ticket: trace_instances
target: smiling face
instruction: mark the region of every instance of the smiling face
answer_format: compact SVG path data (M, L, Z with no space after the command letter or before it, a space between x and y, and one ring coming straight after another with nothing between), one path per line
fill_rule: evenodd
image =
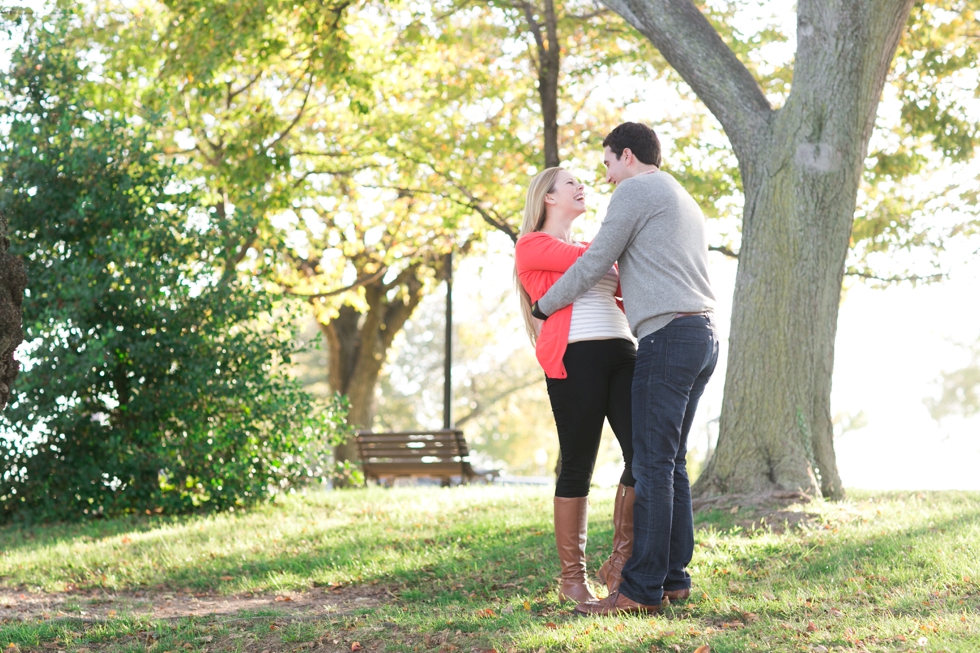
M606 182L615 185L632 176L631 172L628 167L629 163L632 159L632 152L626 147L619 157L606 145L603 155L603 163L606 168Z
M562 169L556 177L553 190L544 197L548 212L575 217L584 213L586 209L584 199L584 185L578 182L572 174Z

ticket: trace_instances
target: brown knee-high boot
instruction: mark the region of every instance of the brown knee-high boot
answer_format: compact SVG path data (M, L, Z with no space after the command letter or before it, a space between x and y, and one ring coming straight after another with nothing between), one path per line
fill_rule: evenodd
M587 538L588 497L569 498L554 497L554 520L556 541L561 567L561 586L558 598L563 601L575 601L580 603L597 599L588 586L585 553Z
M617 489L613 518L614 529L613 550L610 556L600 568L598 574L600 581L606 585L610 594L617 590L622 580L621 571L626 561L631 557L633 541L633 508L635 497L634 488L620 484Z

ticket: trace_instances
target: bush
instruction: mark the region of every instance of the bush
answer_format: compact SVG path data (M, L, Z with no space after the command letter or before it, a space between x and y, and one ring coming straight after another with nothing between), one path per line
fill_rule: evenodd
M238 235L254 227L247 216L219 218L213 209L205 209L192 189L178 186L171 169L159 162L147 140L153 125L136 126L124 116L100 113L84 98L88 80L57 29L32 29L3 84L9 134L0 151L0 209L9 215L11 250L28 265L30 283L23 310L27 359L0 427L0 520L78 519L93 515L219 509L248 503L322 476L328 447L346 434L344 402L339 398L320 408L285 371L293 351L291 308L274 302L257 283L243 282L235 269Z

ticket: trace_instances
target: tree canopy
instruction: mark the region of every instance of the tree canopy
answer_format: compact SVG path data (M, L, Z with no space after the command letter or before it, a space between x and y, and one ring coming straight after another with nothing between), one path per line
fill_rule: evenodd
M731 384L733 388L794 387L792 405L780 407L772 442L792 442L794 479L834 475L828 399L841 276L881 283L940 280L949 266L948 244L976 233L978 180L964 174L975 160L977 67L976 0L899 4L865 0L840 24L811 2L797 8L796 32L774 13L751 19L745 2L622 3L550 0L412 3L208 0L112 2L82 7L55 1L47 30L60 20L56 53L69 76L32 77L47 96L32 112L13 104L5 147L5 177L47 174L32 147L72 162L77 192L47 199L23 194L37 185L12 184L21 211L94 193L124 221L77 219L72 237L89 244L93 259L62 255L64 237L16 228L15 243L37 243L37 258L58 266L85 265L97 283L60 292L123 292L120 307L140 288L212 288L182 297L189 307L213 303L214 338L242 324L241 337L275 352L267 372L289 351L286 332L265 331L259 316L291 306L315 318L326 341L331 388L350 397L350 422L363 428L375 425L378 382L397 333L446 273L446 253L479 254L491 230L515 239L527 178L543 166L561 162L592 182L601 136L637 106L670 144L665 166L721 225L711 248L740 259L742 318L736 318L732 335L765 333L773 359ZM855 52L895 53L875 68L859 57L817 65L828 53L808 38L810 26L830 42L852 43L838 24L868 31ZM828 181L799 162L837 161L843 151L851 174L819 190L806 184ZM852 68L875 71L857 105L835 106ZM822 67L837 70L837 90L813 91ZM744 283L764 279L766 299L745 303ZM7 98L26 97L25 69L11 75ZM761 179L794 170L805 177L783 180L772 196ZM220 295L261 298L250 309L225 307ZM818 209L796 197L805 189L822 202L842 193L840 202ZM45 102L85 135L72 141ZM783 369L818 370L807 380L778 379ZM748 314L795 316L763 325L741 320ZM753 250L752 239L771 231L777 240ZM72 340L58 359L80 354L81 340ZM487 382L484 399L507 385ZM785 146L763 156L761 142ZM64 318L67 308L55 306L49 319ZM147 231L132 236L130 225L144 222ZM787 146L804 131L810 140ZM68 204L50 209L69 216ZM44 336L60 343L57 328ZM137 203L128 187L142 188ZM41 133L26 127L41 119Z
M129 512L217 509L243 505L323 476L323 446L343 431L339 405L319 410L287 372L293 348L290 319L257 284L224 273L228 234L212 221L197 191L181 184L172 167L157 160L147 122L99 108L87 97L94 84L77 58L64 18L44 26L32 25L2 85L9 135L0 151L0 209L11 215L13 251L22 256L30 271L30 285L24 307L27 367L3 416L5 430L0 446L4 472L0 484L0 519L72 519Z

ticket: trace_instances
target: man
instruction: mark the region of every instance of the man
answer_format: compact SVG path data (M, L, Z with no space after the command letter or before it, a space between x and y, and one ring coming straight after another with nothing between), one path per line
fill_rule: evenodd
M607 181L616 185L605 219L589 249L534 306L533 316L543 320L587 291L618 261L626 313L632 331L639 341L632 390L635 495L632 555L623 567L621 585L604 600L579 604L575 609L580 614L611 614L627 612L659 612L664 596L676 601L689 597L691 580L686 568L693 556L694 540L690 485L686 468L687 438L699 400L717 362L718 348L711 317L715 302L707 274L707 244L703 214L695 201L670 174L661 171L660 143L654 131L641 123L624 123L615 128L603 141Z

